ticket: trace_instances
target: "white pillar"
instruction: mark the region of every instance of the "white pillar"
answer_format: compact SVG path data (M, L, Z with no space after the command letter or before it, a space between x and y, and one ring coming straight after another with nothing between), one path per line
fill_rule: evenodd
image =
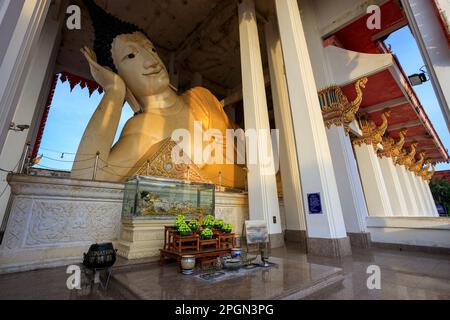
M432 194L428 182L421 179L424 186L425 193L426 193L430 202L431 206L431 212L433 216L435 216L439 217L439 214Z
M359 146L355 145L355 152L358 163L361 179L365 195L368 211L370 216L392 216L393 213L384 179L381 171L381 167L372 145L364 144L364 143Z
M338 188L338 191L347 233L352 244L359 247L368 247L370 243L370 239L366 229L366 218L368 214L361 182L357 168L357 164L349 136L345 134L343 127L333 126L326 130L332 161L335 176L337 185L345 185L349 187L345 188ZM331 67L323 46L323 41L318 26L317 14L316 14L313 1L309 0L307 1L301 1L301 15L302 23L314 74L315 83L317 88L324 88L333 83L335 76Z
M17 124L26 125L30 125L34 124L39 126L39 122L32 118L37 115L36 109L41 108L47 99L49 86L54 77L54 66L59 47L58 37L60 36L64 14L59 17L55 20L53 15L49 13L39 39L38 47L33 53L31 63L31 67L27 73L20 95L13 121ZM8 170L17 169L17 165L22 156L25 145L31 135L32 127L30 129L22 132L9 131L2 152L0 152L0 167ZM10 191L6 181L6 173L1 172L0 175L0 194L4 189L5 191L0 198L0 224L4 216L9 198Z
M407 211L406 216L417 216L419 211L414 193L413 188L408 177L408 171L404 165L396 165L396 168L403 193L404 194L407 207Z
M306 233L306 228L304 208L302 198L302 194L295 141L290 106L289 97L286 79L280 39L275 17L271 17L265 27L265 34L268 57L270 76L270 80L276 127L280 132L280 165L283 195L284 209L286 220L286 240L305 243Z
M300 171L304 203L307 208L306 216L308 239L308 249L310 253L317 254L339 256L351 254L350 242L347 236L329 147L320 107L312 68L298 5L296 0L275 0L281 40L282 44L291 109L294 126L294 133L297 149L297 153ZM314 201L320 200L320 208ZM315 215L316 210L321 212Z
M342 126L331 126L327 131L328 140L330 144L330 148L336 180L339 186L346 186L343 188L339 188L339 195L343 212L345 224L347 232L351 234L358 233L366 233L366 219L368 212L360 177L350 138L345 132Z
M247 131L249 129L264 130L270 133L270 130L262 64L255 9L253 0L244 0L238 5L242 78L245 126ZM250 219L267 220L271 236L272 246L280 246L284 244L282 235L276 180L274 172L268 172L261 160L256 164L247 164L248 168L248 191ZM258 150L266 149L270 154L272 151L272 144L270 139L258 139ZM248 161L250 148L247 142L247 149ZM270 155L273 160L273 153Z
M31 60L30 54L36 46L51 0L28 0L24 2L19 15L13 24L2 23L0 34L4 34L4 28L15 28L9 31L12 35L8 44L2 42L2 46L6 45L8 46L0 62L0 151L2 150L8 133L10 123L16 110L16 107ZM21 1L9 1L9 6L14 5L21 5ZM4 15L2 22L8 17Z
M408 178L412 187L416 201L418 209L418 211L417 215L420 216L426 216L427 214L426 206L425 206L423 197L421 192L417 183L416 177L413 172L412 172L408 170L407 171Z
M397 172L396 168L391 158L387 157L382 157L381 159L379 158L380 165L382 173L387 190L388 195L392 208L392 212L394 216L406 216L408 211L407 206L399 178Z
M434 213L433 206L425 189L426 187L422 178L418 176L414 177L416 178L417 184L420 190L422 198L423 198L426 209L426 212L427 216L434 216Z
M437 10L433 1L413 0L401 0L413 34L417 42L431 79L432 79L432 84L440 103L439 103L448 128L450 128L450 51L444 29L438 16ZM443 11L443 16L450 17L450 2L447 0L436 0Z

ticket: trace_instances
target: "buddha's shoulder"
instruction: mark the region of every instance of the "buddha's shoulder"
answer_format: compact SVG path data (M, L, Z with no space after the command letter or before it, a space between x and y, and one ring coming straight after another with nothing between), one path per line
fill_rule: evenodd
M207 89L203 87L195 87L185 92L182 96L186 103L190 106L194 105L199 105L205 107L210 107L208 108L214 107L215 109L222 110L222 106L216 97Z

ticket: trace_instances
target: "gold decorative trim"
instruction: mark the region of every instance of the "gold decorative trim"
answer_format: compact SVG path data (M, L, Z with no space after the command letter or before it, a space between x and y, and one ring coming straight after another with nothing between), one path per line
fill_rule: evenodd
M357 95L354 101L349 102L339 86L333 85L319 91L318 93L325 125L329 128L332 125L343 126L346 134L348 134L350 129L348 125L356 119L356 114L361 104L363 95L362 89L364 89L368 81L366 77L356 80L355 87L356 93Z
M416 148L418 144L419 143L412 143L410 146L410 151L408 152L404 149L403 148L400 154L395 160L395 164L400 165L404 165L407 169L411 165L416 153Z
M420 169L417 175L420 177L422 177L425 181L425 177L428 173L429 169L431 165L431 161L430 160L426 160L425 165L424 167Z
M200 182L207 183L212 183L201 175L201 171L190 159L188 163L175 164L172 160L172 152L173 148L181 148L170 138L166 138L161 144L158 150L152 155L148 159L135 173L135 175L167 178Z
M428 172L423 178L425 181L430 182L435 173L436 169L436 165L434 163L432 166L432 171Z
M362 131L362 136L357 138L353 139L352 143L359 146L362 144L372 144L375 151L377 150L377 145L383 141L383 137L387 129L388 125L388 118L390 115L391 110L386 110L388 111L383 112L381 116L382 120L382 125L378 126L371 120L369 118L367 114L362 114L358 115L360 127Z
M425 153L423 152L422 151L419 155L419 160L415 161L414 158L411 164L408 169L416 175L418 175L419 171L422 169L423 163L425 159Z

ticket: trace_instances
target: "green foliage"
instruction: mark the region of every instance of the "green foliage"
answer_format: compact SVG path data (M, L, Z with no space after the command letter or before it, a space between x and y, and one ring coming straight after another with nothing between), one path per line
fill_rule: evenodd
M213 235L213 233L211 229L209 228L205 228L201 233L201 237L204 239L208 239L212 237Z
M185 224L186 224L185 218L186 219L184 215L177 215L175 218L175 222L174 224L176 229L179 230L180 225Z
M214 227L218 229L222 229L224 225L224 221L222 219L218 219L214 221Z
M204 220L203 224L208 228L210 228L214 226L214 216L210 215L206 215L204 219Z
M446 207L447 211L450 211L450 182L446 180L442 179L435 179L430 182L430 188L434 199L437 203L441 203Z
M231 233L233 229L233 228L232 224L224 224L224 225L222 229L223 231L227 233Z
M190 229L194 231L198 229L199 227L199 223L198 221L194 219L195 220L191 220L188 225L190 228Z

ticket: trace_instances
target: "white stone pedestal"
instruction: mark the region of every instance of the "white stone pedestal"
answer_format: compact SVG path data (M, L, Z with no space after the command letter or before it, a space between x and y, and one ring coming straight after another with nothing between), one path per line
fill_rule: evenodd
M92 243L111 242L115 244L119 235L124 185L120 183L96 182L57 178L17 175L12 175L7 178L13 193L12 205L8 222L3 241L0 247L0 273L5 272L23 271L46 267L58 266L81 262L83 255Z
M173 219L163 220L150 220L126 218L122 220L122 228L119 242L117 247L119 256L129 259L154 258L156 261L159 256L159 249L163 249L164 239L164 232L165 226L169 226L173 225ZM215 214L216 218L222 219L227 223L231 223L234 227L233 231L239 237L242 233L242 227L245 220L248 220L248 208L247 195L240 193L216 192L216 203Z

